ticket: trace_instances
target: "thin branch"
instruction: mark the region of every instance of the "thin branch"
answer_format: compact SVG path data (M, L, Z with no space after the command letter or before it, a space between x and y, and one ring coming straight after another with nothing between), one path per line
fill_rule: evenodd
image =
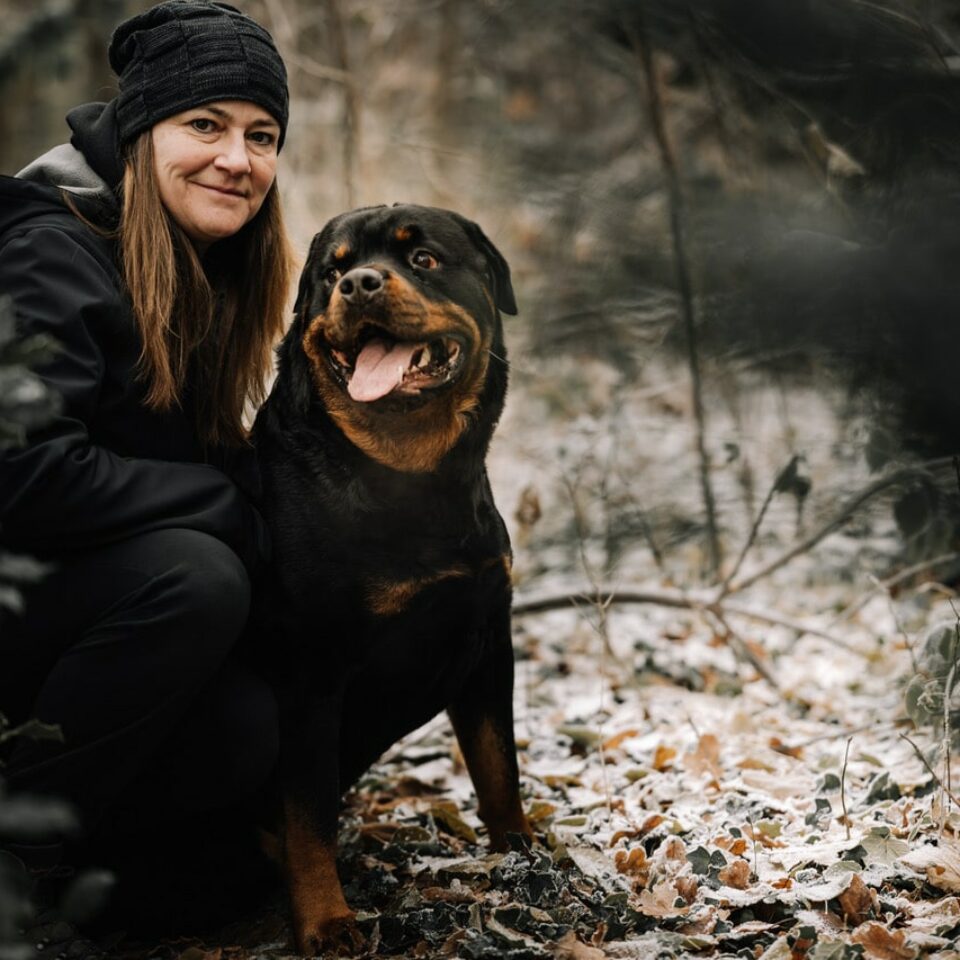
M512 609L513 616L527 616L575 606L579 603L595 603L602 601L608 605L649 604L697 612L705 611L727 615L739 616L792 630L801 635L808 634L825 640L856 655L863 655L857 648L833 634L797 620L737 604L714 602L707 596L673 591L640 591L604 588L594 592L587 590L577 593L563 593L517 602Z
M743 590L784 566L797 556L810 550L847 521L862 505L887 488L927 473L932 470L951 463L951 458L942 458L925 464L900 468L873 482L849 500L831 520L822 526L813 534L784 552L764 566L738 581L732 581L718 591L716 599L721 600L726 596Z
M932 768L920 749L906 734L900 734L901 738L905 740L911 745L924 766L933 778L938 787L942 789L956 806L960 809L960 801L941 780Z
M888 592L893 588L917 574L952 561L960 560L960 552L951 552L908 566L891 577L874 581L872 588L859 598L844 608L832 618L828 625L832 626L851 617L864 607L877 592L881 591Z
M710 463L706 445L706 435L699 353L690 272L684 234L685 210L678 169L667 132L659 86L653 63L653 56L640 7L633 10L633 44L641 63L647 93L649 117L658 147L668 187L671 231L677 279L687 343L701 487L705 510L709 555L709 574L714 575L720 569L722 558L717 525L715 501L710 479Z
M780 471L774 480L756 517L750 532L732 569L721 585L721 593L726 592L730 583L734 580L757 537L764 518L775 495L780 490L782 479L791 469L796 469L796 465L799 461L799 455L794 455L788 465Z
M845 749L844 760L841 775L841 802L843 814L843 821L846 832L846 838L849 842L851 836L850 829L850 820L847 812L845 787L850 745L853 738L851 735L847 740Z
M731 628L722 614L715 608L707 610L722 628L723 632L723 639L738 658L753 667L767 682L773 689L779 692L780 687L770 670L750 648L748 644Z

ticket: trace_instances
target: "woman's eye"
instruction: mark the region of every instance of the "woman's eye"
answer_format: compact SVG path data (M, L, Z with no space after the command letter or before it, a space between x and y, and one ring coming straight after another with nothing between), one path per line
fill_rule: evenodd
M429 270L438 267L438 261L436 257L428 251L424 250L416 250L411 257L411 263L416 267Z
M341 275L340 270L334 267L329 267L324 274L324 280L326 283L331 285L337 281Z
M251 140L258 145L263 146L270 146L274 144L276 140L274 134L264 131L255 131L248 135Z
M208 118L200 117L190 121L192 127L199 133L206 133L213 132L215 125L214 121Z

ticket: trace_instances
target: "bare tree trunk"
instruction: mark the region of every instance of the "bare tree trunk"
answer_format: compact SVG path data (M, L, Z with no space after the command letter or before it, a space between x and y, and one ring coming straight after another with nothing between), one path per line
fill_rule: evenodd
M715 500L710 479L710 461L706 446L706 433L698 343L688 258L684 234L685 206L677 165L667 132L658 82L654 69L652 52L646 32L640 5L634 9L633 39L642 67L648 98L648 111L668 186L671 234L688 351L688 363L691 375L697 451L699 456L701 487L706 517L708 554L708 575L715 576L723 561L717 526Z
M337 67L348 78L343 88L344 96L343 136L342 140L343 176L347 207L356 206L356 188L360 150L361 105L359 92L351 71L351 65L342 8L340 0L325 0L329 17L331 50Z

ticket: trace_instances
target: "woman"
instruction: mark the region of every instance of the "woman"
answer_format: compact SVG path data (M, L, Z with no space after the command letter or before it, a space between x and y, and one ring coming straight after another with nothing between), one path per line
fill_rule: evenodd
M243 419L245 404L260 400L292 274L274 174L289 115L285 67L267 31L231 6L206 0L169 0L118 26L108 50L120 93L108 104L86 104L69 113L72 139L0 184L0 291L11 296L22 334L49 333L59 344L57 355L38 372L62 400L59 414L18 448L0 453L0 540L4 547L52 561L52 572L27 593L24 615L0 622L0 711L15 721L32 715L61 727L63 743L19 741L4 772L10 790L55 795L75 804L85 837L99 838L257 801L269 784L277 753L276 705L265 683L236 662L232 652L247 618L252 580L268 549L263 524L235 479L251 471ZM20 847L28 867L57 859L56 849Z

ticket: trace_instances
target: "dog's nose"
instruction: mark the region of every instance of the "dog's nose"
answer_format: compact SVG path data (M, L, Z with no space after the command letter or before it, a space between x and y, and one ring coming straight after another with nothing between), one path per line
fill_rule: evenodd
M367 267L360 267L348 271L340 280L338 285L341 296L349 303L354 304L363 303L372 299L379 295L383 288L384 278L381 272L375 269Z

